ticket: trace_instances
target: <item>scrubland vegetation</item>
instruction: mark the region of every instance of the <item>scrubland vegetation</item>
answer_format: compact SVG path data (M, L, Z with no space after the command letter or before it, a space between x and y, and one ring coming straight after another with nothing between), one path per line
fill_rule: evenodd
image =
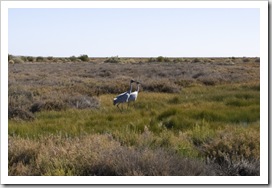
M9 148L9 175L77 175L81 176L92 175L146 175L181 176L214 175L233 176L240 175L255 176L260 174L260 80L260 58L239 58L235 57L225 58L169 58L165 57L149 58L121 58L117 57L101 58L90 58L85 56L65 58L46 57L38 58L33 57L32 62L30 57L14 57L10 55L9 60ZM123 106L124 110L120 112L113 104L113 98L118 94L127 90L131 78L138 80L142 83L137 101L127 106ZM14 59L21 59L17 64Z

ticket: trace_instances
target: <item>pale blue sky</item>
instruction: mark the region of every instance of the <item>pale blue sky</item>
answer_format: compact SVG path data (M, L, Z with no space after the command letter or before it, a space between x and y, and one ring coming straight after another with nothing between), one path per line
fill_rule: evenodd
M68 57L73 55L78 56L82 54L86 54L91 57L108 57L117 55L121 57L155 57L159 56L176 57L219 57L244 56L253 57L260 56L260 9L236 8L221 9L219 8L210 9L200 8L152 9L148 8L144 9L72 9L36 9L9 9L8 28L9 54L17 55L48 56Z

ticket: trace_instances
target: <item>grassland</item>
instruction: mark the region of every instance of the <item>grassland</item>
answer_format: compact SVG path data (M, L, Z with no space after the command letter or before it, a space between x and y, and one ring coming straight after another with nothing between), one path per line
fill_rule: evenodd
M72 62L48 60L43 62L25 62L9 64L9 175L165 175L260 175L259 169L260 149L260 101L259 58L166 58L115 58L93 58L86 62L76 61ZM127 90L131 77L142 82L141 88L137 101L129 106L124 105L124 109L121 113L113 104L112 100L118 94Z

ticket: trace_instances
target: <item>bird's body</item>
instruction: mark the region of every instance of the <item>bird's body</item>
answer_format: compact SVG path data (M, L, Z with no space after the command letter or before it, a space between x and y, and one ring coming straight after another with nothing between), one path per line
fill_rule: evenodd
M114 98L114 105L121 103L127 102L127 101L130 95L128 90L127 92L125 92L115 97L117 98Z
M128 102L128 100L130 96L132 88L132 84L134 81L135 80L131 80L130 83L130 87L129 91L123 93L119 95L114 98L113 103L115 106L117 103L117 107L119 108L118 106L121 102L122 103Z

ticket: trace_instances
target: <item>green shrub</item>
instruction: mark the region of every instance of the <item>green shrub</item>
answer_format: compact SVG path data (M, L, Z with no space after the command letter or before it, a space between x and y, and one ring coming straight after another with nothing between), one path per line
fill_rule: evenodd
M259 171L260 171L259 167L260 147L260 136L257 130L250 130L238 128L234 129L233 127L227 127L227 128L216 133L214 138L207 141L202 146L202 152L204 152L204 155L208 157L210 161L219 165L222 173L225 173L222 175L259 175Z
M31 56L27 56L26 58L28 62L34 62L35 58Z
M36 61L39 62L43 62L44 61L44 57L40 56L38 56L37 58L36 56Z
M20 58L18 57L16 58L13 59L13 60L15 64L21 64L25 62Z
M52 61L53 60L53 56L49 56L48 58L47 56L47 60Z
M25 63L27 61L27 57L23 56L20 56L20 60L21 58Z
M196 63L200 62L202 61L198 58L196 58L191 62Z
M156 62L156 59L154 58L150 58L149 57L148 62Z
M8 117L9 119L22 120L33 120L35 118L33 114L27 110L19 108L17 108L9 107L8 110Z
M163 79L161 80L156 80L148 81L142 85L144 91L158 92L171 93L179 93L181 91L181 87L172 82L168 80L163 80Z
M172 151L166 149L160 148L151 149L147 147L143 148L128 147L113 139L111 135L95 135L82 136L81 138L73 138L57 136L49 136L43 137L38 140L31 140L18 138L9 138L11 143L8 149L9 157L8 170L9 176L15 175L18 176L32 176L30 175L41 176L71 175L78 176L164 176L182 176L215 175L202 161L183 157Z
M160 56L156 58L156 61L159 62L170 62L170 59L166 57Z
M81 61L88 62L89 60L89 59L88 55L81 55L77 58L80 59Z
M70 61L74 62L78 59L74 56L70 56L72 57L69 57Z

